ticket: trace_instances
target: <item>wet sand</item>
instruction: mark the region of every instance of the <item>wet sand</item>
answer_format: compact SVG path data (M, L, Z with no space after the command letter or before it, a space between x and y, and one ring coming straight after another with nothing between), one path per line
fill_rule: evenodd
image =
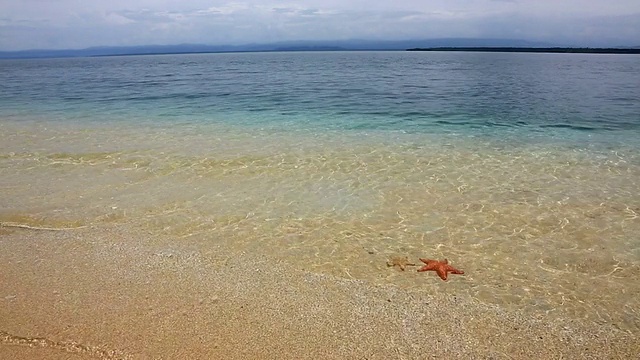
M544 314L533 316L480 303L470 298L402 289L393 285L377 286L364 282L317 274L259 255L229 251L222 247L209 246L204 251L195 244L176 244L173 240L122 227L93 227L64 231L45 231L3 227L0 233L0 358L23 359L301 359L312 358L335 359L531 359L630 359L640 353L640 342L636 335L605 324L600 326L578 319L546 318ZM430 272L434 281L442 281Z

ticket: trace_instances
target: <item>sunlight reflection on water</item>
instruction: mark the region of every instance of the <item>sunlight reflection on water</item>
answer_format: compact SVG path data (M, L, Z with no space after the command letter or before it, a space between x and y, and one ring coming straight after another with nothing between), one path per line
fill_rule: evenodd
M580 146L554 143L507 146L497 140L467 137L378 133L286 133L215 126L192 129L149 132L149 128L63 125L52 128L5 123L0 140L1 185L4 190L0 221L52 227L113 224L140 227L151 233L174 236L176 244L197 244L204 251L213 244L223 246L231 253L247 252L264 253L310 271L421 290L463 296L539 314L585 317L597 323L608 322L630 331L639 331L640 283L633 280L640 276L640 193L640 154L636 149ZM453 275L445 284L434 273L417 273L411 266L404 272L386 266L387 259L400 254L417 263L419 257L446 259L465 272L465 276Z

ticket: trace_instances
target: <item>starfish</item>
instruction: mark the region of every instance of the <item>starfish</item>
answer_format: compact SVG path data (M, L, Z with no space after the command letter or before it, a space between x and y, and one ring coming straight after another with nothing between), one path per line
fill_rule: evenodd
M453 274L464 274L464 271L459 270L455 268L448 264L448 260L444 258L444 261L441 261L429 259L421 259L419 260L426 264L426 265L417 270L418 272L429 271L436 271L442 280L447 280L447 273L450 272Z
M396 256L391 258L387 261L387 266L391 267L393 266L397 266L403 271L405 270L406 266L414 266L417 264L411 263L410 263L407 257Z

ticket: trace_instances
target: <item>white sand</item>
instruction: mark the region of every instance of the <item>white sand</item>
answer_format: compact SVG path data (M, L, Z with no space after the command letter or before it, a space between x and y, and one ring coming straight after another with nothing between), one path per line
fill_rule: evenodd
M181 246L170 239L157 239L128 230L93 228L60 232L2 228L0 234L0 359L81 359L104 358L159 359L430 359L630 359L640 354L640 342L636 334L629 334L605 325L597 326L576 319L554 320L506 311L465 298L439 296L387 286L383 287L311 273L252 254L233 254L219 248L203 251L193 244Z

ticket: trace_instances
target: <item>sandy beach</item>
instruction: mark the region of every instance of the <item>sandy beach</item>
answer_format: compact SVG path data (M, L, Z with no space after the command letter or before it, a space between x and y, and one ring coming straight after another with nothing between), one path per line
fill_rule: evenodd
M0 235L0 359L303 359L312 358L335 359L630 359L640 353L637 335L606 325L597 326L577 319L553 319L505 310L464 297L402 289L393 285L377 286L368 283L312 273L260 255L230 252L221 247L202 250L194 245L175 246L170 237L164 238L121 227L92 227L63 231L50 231L1 227ZM442 281L432 273L433 281Z

